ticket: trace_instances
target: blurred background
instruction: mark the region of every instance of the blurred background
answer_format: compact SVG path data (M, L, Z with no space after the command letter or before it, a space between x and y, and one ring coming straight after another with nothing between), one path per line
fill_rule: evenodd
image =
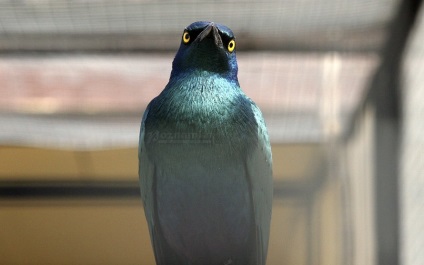
M373 265L424 265L424 160L421 156L424 145L424 44L424 14L419 1L382 0L224 1L121 0L24 0L16 1L0 0L0 264L155 264L139 193L137 149L140 120L147 103L163 89L169 77L173 57L178 47L183 28L196 20L209 20L228 25L236 34L240 84L247 95L259 105L265 117L272 142L275 192L268 265Z

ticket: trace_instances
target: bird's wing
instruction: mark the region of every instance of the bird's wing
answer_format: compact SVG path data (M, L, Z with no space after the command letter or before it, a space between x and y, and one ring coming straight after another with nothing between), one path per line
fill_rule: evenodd
M154 208L153 191L154 165L149 161L145 147L145 143L144 139L145 133L145 124L150 108L150 103L146 109L143 116L141 124L139 139L139 148L138 152L139 160L139 177L141 192L141 197L143 202L144 210L148 224L151 238L152 238L152 230L154 223L154 219L153 212Z
M145 214L148 225L152 245L157 265L166 265L170 264L177 265L182 264L179 260L179 258L169 246L163 236L163 234L158 224L156 213L155 196L155 167L154 162L149 159L145 143L145 124L150 108L150 103L144 113L141 124L140 133L139 148L138 152L139 158L139 173L141 193Z
M146 215L147 223L149 227L150 238L152 242L152 246L154 246L154 204L153 188L154 174L154 165L148 158L144 140L145 132L145 125L147 117L149 113L150 107L150 103L146 109L143 115L143 119L141 121L140 134L140 138L138 148L138 174L140 178L140 184L141 198L143 202L144 214Z
M257 264L265 265L266 257L267 253L269 236L270 224L272 208L273 188L272 171L272 158L270 142L265 123L261 112L255 103L251 102L252 110L256 120L258 129L258 145L247 158L247 165L246 165L252 191L254 214L256 229L256 234Z

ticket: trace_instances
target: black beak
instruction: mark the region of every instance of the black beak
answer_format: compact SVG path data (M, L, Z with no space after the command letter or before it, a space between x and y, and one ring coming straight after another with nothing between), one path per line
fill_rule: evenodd
M215 22L211 22L198 36L196 39L197 42L200 42L207 38L211 38L213 39L216 46L222 48L223 48L223 43L221 37L217 28L214 23Z

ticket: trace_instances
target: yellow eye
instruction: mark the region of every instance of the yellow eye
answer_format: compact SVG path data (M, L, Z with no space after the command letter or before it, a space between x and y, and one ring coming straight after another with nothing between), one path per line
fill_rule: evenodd
M183 43L185 44L189 43L190 39L190 34L188 32L184 32L182 38Z
M236 46L235 40L233 39L228 43L228 47L227 47L229 52L233 52Z

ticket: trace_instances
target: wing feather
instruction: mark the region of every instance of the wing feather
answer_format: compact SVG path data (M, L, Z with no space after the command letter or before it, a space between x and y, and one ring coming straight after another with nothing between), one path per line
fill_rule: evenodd
M143 202L144 210L147 221L149 227L149 231L153 246L153 241L154 221L154 210L153 189L154 169L154 165L149 161L145 147L144 137L145 135L145 124L150 108L150 103L146 109L143 116L141 124L139 139L139 148L138 152L139 160L139 177L141 192L141 197Z
M270 142L265 123L260 110L252 101L252 110L257 124L258 132L258 145L247 158L247 170L249 179L251 184L253 201L254 215L256 227L256 244L258 264L264 265L266 263L270 226L272 207L273 190L272 167L272 156Z
M150 103L144 113L141 123L138 156L139 154L139 177L141 193L145 214L148 225L152 247L154 252L156 263L159 265L170 265L168 264L178 265L183 264L178 256L169 246L164 237L160 227L158 224L158 220L155 199L155 183L156 173L154 161L150 161L148 151L146 148L145 140L146 128L145 129L146 120L148 116L150 108Z

